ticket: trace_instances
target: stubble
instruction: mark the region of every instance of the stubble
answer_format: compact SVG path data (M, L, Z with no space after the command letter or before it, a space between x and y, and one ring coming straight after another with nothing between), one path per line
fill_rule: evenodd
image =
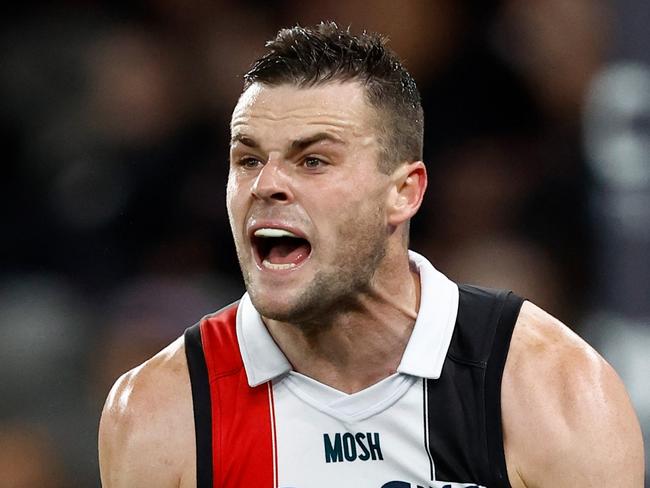
M297 295L288 306L280 307L273 303L262 303L256 298L255 285L249 274L243 270L245 284L253 303L260 314L267 318L291 324L308 333L314 333L328 329L337 322L337 317L359 308L360 298L372 289L373 278L387 252L388 236L381 209L376 208L362 216L354 216L338 225L335 238L327 241L336 247L331 263L317 271L313 279Z

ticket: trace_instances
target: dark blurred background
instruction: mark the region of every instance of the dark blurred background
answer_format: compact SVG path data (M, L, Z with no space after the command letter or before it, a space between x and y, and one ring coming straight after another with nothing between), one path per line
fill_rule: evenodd
M239 297L243 289L225 212L229 118L242 86L242 74L280 27L334 20L355 30L383 32L415 77L423 95L430 186L424 206L413 225L412 248L426 255L438 268L456 280L513 289L559 317L589 341L616 367L627 385L650 441L650 4L645 0L469 0L281 1L158 0L128 1L51 1L47 7L27 1L16 5L0 19L0 119L3 176L0 180L0 488L98 487L96 436L99 415L108 390L117 377L155 353L203 315Z

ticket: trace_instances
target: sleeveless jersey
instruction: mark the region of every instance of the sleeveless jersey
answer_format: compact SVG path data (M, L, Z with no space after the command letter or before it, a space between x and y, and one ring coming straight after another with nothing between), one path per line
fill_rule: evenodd
M512 293L452 283L419 255L412 252L410 256L420 272L421 296L418 317L397 373L358 393L348 395L291 370L290 365L269 334L247 295L237 302L203 319L185 331L185 345L193 398L197 459L197 487L202 488L323 488L327 487L356 488L509 488L503 445L500 402L501 381L512 332L523 300Z

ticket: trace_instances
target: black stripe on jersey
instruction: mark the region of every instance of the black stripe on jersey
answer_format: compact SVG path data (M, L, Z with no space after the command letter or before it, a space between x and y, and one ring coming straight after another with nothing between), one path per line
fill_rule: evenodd
M500 384L511 335L522 299L509 292L459 284L459 306L454 332L440 378L426 380L426 399L428 442L428 450L434 461L435 481L459 481L497 488L510 488L507 478L501 426L500 395Z
M503 441L501 401L501 386L503 373L513 331L524 300L510 292L506 298L498 323L487 368L485 382L485 399L486 425L489 463L491 467L492 481L490 487L501 488L511 488L508 478Z
M212 430L210 390L206 362L203 351L199 323L187 328L184 334L185 350L190 376L193 401L193 407L195 427L196 451L197 488L213 488L212 443Z
M428 402L427 381L424 377L422 382L423 394L423 410L424 432L424 441L425 449L427 453L429 459L430 465L430 480L434 482L434 465L429 446L430 443L429 438L428 415Z

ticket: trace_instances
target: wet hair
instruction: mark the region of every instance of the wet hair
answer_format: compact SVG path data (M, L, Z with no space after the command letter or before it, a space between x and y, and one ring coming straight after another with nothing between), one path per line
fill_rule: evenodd
M335 22L323 22L312 28L297 26L280 30L275 38L265 43L269 51L253 63L250 69L244 76L244 91L255 82L270 86L289 84L304 88L335 82L357 81L365 88L367 102L376 110L378 135L382 153L379 162L379 170L389 174L402 163L421 160L423 141L423 114L419 93L415 82L393 51L386 46L386 39L375 33L363 33L357 36L351 34L349 29L340 29Z

